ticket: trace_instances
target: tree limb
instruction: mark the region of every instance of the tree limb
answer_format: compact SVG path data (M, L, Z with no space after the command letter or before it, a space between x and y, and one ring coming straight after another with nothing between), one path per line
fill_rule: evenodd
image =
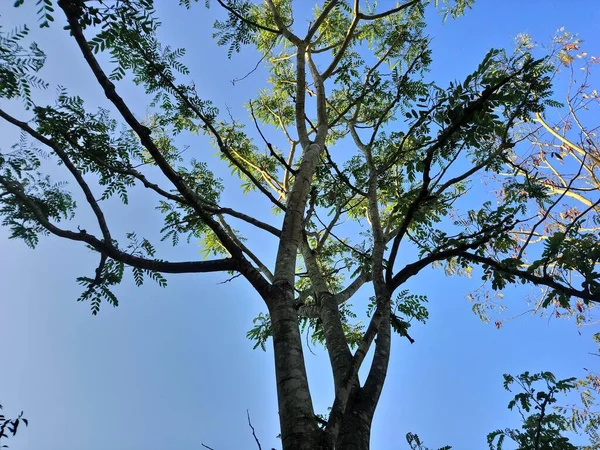
M37 205L24 191L21 185L0 175L0 184L33 214L38 223L51 233L59 237L88 244L97 251L115 260L134 267L164 273L194 273L224 271L239 270L240 262L233 258L204 261L174 262L147 259L124 252L113 246L112 242L107 243L84 231L75 232L61 228L51 223Z

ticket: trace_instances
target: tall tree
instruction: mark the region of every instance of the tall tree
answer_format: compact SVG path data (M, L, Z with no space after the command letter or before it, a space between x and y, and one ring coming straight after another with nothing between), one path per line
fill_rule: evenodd
M422 299L402 287L430 265L445 264L448 270L470 272L476 265L495 289L522 282L548 287L548 298L564 302L598 302L600 291L595 265L600 257L597 236L582 230L576 216L568 230L549 233L546 246L529 265L517 251L520 243L513 233L519 226L536 222L535 207L551 197L542 177L518 177L516 124L534 119L551 105L551 63L533 57L524 44L513 54L493 49L464 81L443 87L425 79L431 57L425 26L426 0L411 0L385 11L368 1L328 0L307 11L304 3L287 0L215 0L227 16L215 24L217 40L232 55L247 44L257 49L270 74L267 87L248 103L248 124L220 112L217 100L200 97L183 62L184 49L173 49L157 40L158 23L152 0L118 0L110 3L79 0L39 0L41 25L48 26L61 14L90 71L90 80L100 85L116 117L109 110L88 111L82 99L61 88L54 105L37 106L31 88L47 86L38 74L46 58L38 45L25 46L27 27L2 34L0 44L0 99L21 98L33 117L18 117L2 103L0 117L23 133L12 152L0 153L0 211L13 236L35 247L41 234L51 234L86 245L98 254L99 263L94 275L77 278L84 289L81 299L91 301L92 313L97 315L102 301L117 305L113 287L122 281L126 268L140 285L147 276L165 285L163 274L225 272L245 278L263 300L270 314L260 316L249 336L263 346L269 337L273 343L283 449L368 449L371 424L385 380L390 356L392 331L412 341L408 331L411 319L424 321L428 315ZM104 216L103 203L116 194L125 205L134 186L141 186L155 193L164 222L162 237L177 246L181 235L201 240L209 260L164 261L154 244L134 231L117 237ZM241 180L244 192L265 197L272 205L273 217L229 208L219 200L224 186L208 165L188 157L178 145L180 133L203 133L212 140L221 158ZM301 330L308 328L327 348L336 395L328 418L319 418L313 409L304 360ZM502 179L500 201L481 201L480 195L469 201L469 182L482 173L503 173L510 167L514 176ZM119 86L129 74L151 97L151 115L140 121L121 94ZM276 237L278 249L272 260L260 259L244 235L249 229ZM349 301L363 285L372 295L367 326L355 323ZM44 173L45 166L58 163L69 172L76 195ZM75 198L84 200L95 218L95 229L77 227ZM472 0L437 2L447 16L458 17L472 4ZM362 383L357 375L370 350L374 356ZM181 0L183 7L194 8L192 0ZM100 54L109 53L110 64Z

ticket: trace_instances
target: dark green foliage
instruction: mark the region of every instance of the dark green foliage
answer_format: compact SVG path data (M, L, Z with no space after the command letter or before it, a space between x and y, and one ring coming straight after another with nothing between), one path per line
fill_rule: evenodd
M577 449L564 434L569 430L569 423L563 415L554 412L554 405L557 401L556 394L565 394L576 387L576 378L557 380L551 372L543 372L536 374L525 372L518 376L504 375L504 386L509 392L511 384L516 384L521 391L509 402L508 406L511 410L516 406L524 420L523 424L521 429L496 430L488 435L487 440L491 450L502 450L505 439L509 438L517 444L519 450L575 450ZM541 383L542 389L537 388Z
M259 315L253 320L254 328L247 332L246 335L248 339L255 341L254 350L260 346L263 351L266 351L266 343L268 339L272 337L272 328L270 318L268 314L259 313Z
M53 15L54 11L53 0L36 0L37 11L39 24L40 28L46 28L50 26L50 23L54 21L54 17ZM14 0L14 6L18 7L24 4L25 0Z
M423 442L420 440L419 436L413 433L407 433L406 437L407 443L408 443L411 450L430 450L429 448L424 446ZM450 450L453 448L450 446L445 446L438 449L439 450Z
M25 426L28 426L28 420L23 417L23 411L14 419L8 418L1 412L0 413L0 448L8 448L8 445L2 443L4 437L4 441L10 437L14 437L18 430L21 423L25 424ZM0 403L0 411L4 408L2 406Z
M397 294L396 300L393 306L390 318L391 325L393 330L402 337L406 337L412 344L414 341L408 333L408 330L411 326L412 319L425 324L429 316L429 312L424 304L428 302L427 296L411 294L409 290L403 290ZM376 301L374 297L371 297L367 310L367 316L370 317L373 313L376 307Z
M231 57L234 52L240 52L242 45L248 45L254 41L255 29L246 22L241 19L240 16L244 17L248 16L252 9L255 8L253 2L246 0L229 0L226 4L238 13L228 12L228 16L226 21L215 21L215 30L214 37L217 38L219 45L229 45L228 56Z
M27 195L28 203L24 204L13 195L0 195L0 213L3 217L2 224L9 227L11 231L11 238L23 239L29 247L34 248L39 240L39 235L47 235L48 231L39 219L60 221L71 219L74 215L76 205L69 192L65 191L65 182L52 182L49 176L43 174L39 171L44 153L29 144L23 135L20 142L14 146L12 152L0 154L0 174L4 181L4 187Z
M31 88L46 88L47 84L39 77L34 74L41 69L45 61L45 55L36 43L30 43L28 47L24 47L21 42L27 37L29 30L27 26L15 27L12 31L5 33L0 26L0 97L8 99L15 98L20 98L25 104L29 108L33 106L31 95Z

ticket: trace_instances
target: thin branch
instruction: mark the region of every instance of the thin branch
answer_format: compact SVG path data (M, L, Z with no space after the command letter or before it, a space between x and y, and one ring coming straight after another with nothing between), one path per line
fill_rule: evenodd
M331 0L325 7L315 22L310 28L304 40L306 42L310 42L312 38L322 24L326 19L331 11L339 4L339 0Z
M0 116L8 122L16 126L53 150L75 179L83 192L87 202L89 203L95 215L105 241L108 245L113 241L103 212L96 200L90 188L84 179L83 176L70 159L68 155L61 147L32 128L26 123L18 120L4 111L0 109Z
M393 291L413 276L419 273L422 269L435 262L462 255L465 251L476 249L481 247L495 237L514 228L518 222L514 221L509 215L501 222L472 234L463 237L464 241L450 248L441 247L422 257L417 261L406 265L388 281L388 288Z
M255 429L252 424L251 421L250 417L249 410L247 410L247 414L248 424L252 431L252 434L254 438L259 450L262 450L262 448L258 438L257 437L255 433Z
M329 66L327 68L322 74L323 81L331 76L334 72L338 64L344 55L351 42L354 36L354 32L359 22L359 17L355 14L349 28L348 29L345 38L340 47Z
M548 276L539 276L529 272L505 266L501 263L491 258L478 255L466 251L462 251L457 255L472 261L487 265L494 268L498 271L524 279L536 285L546 286L568 295L597 303L600 303L600 297L583 290L578 290L568 286L559 283L554 279Z
M265 277L269 281L273 282L273 275L271 272L253 252L238 238L233 230L225 220L221 217L219 217L221 223L232 239L252 261L256 264L258 269Z
M269 150L271 154L278 162L284 166L286 170L296 176L297 171L290 166L281 155L278 154L274 149L271 143L267 141L267 140L259 126L257 119L254 112L252 101L249 102L251 116L253 119L256 128L263 141Z
M229 147L225 142L219 132L212 123L212 122L196 105L192 103L188 96L178 87L174 83L152 60L144 51L144 49L138 46L138 49L145 60L149 65L155 69L162 81L166 83L171 91L175 93L198 118L202 121L204 125L214 137L219 149L233 165L243 173L252 183L255 187L271 200L274 205L285 211L285 206L268 191L245 166L239 162L236 158ZM254 165L254 168L257 169L274 190L279 191L276 187L271 184L262 170ZM235 152L239 156L241 156Z
M558 133L542 118L541 114L536 113L535 121L539 123L543 126L546 131L556 138L561 142L574 150L583 156L588 155L596 164L600 165L600 159L596 156L585 150L579 146L574 144L573 142L562 136Z
M471 101L464 109L460 117L441 132L436 141L427 151L423 163L423 178L421 188L416 198L408 207L407 212L396 236L393 242L386 274L386 281L390 282L392 279L393 267L400 243L415 215L422 203L427 201L431 198L429 194L429 186L431 179L430 171L435 152L444 146L451 137L464 125L465 125L475 112L481 109L492 95L513 79L525 71L533 63L527 62L521 68L514 73L505 77L493 86L486 87L479 97L475 100Z
M367 197L367 193L361 190L352 184L348 177L340 170L338 166L333 160L329 151L327 147L324 147L325 153L328 163L333 169L342 182L348 186L354 193L366 198Z
M255 27L265 31L271 32L278 35L282 33L278 30L258 24L258 23L251 21L241 15L241 14L221 0L216 0L221 6L243 22L253 27Z
M270 47L259 60L256 64L254 68L247 73L243 77L234 79L230 82L235 86L236 83L244 80L256 71L257 71L260 65L269 54L270 51L273 47L275 43L274 41L270 46Z
M231 208L215 206L206 206L207 211L217 214L222 214L231 216L241 220L256 227L268 232L277 237L279 237L281 233L279 229L271 225L261 221L253 217L237 211Z
M59 3L67 18L71 32L77 43L84 58L88 64L98 82L103 89L106 96L116 108L127 123L138 136L142 144L149 152L162 172L173 184L185 199L190 203L201 218L213 231L233 257L243 258L241 250L231 240L225 232L213 218L203 208L196 193L188 186L180 175L174 170L158 148L150 136L151 131L137 120L123 99L117 92L115 86L108 78L95 57L83 33L76 8L72 8L70 3Z
M544 213L537 223L531 228L531 233L534 233L539 225L543 223L548 217L555 206L562 200L569 190L572 185L577 179L580 175L584 166L586 156L584 156L582 164L581 164L577 173L570 181L568 185L563 192ZM521 259L521 258L533 236L533 234L530 234L523 245L518 252L517 259Z
M359 13L358 17L363 20L369 21L383 18L394 14L412 6L420 2L422 0L413 0L409 2L401 5L397 7L381 13L369 15L363 13Z

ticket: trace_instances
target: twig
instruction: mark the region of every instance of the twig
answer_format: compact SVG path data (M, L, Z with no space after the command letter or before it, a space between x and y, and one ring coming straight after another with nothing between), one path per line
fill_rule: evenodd
M210 450L215 450L215 449L206 445L202 443L201 442L202 447L203 447Z
M267 140L259 126L257 119L255 115L253 107L252 102L249 103L251 115L253 119L255 126L261 137L264 142L268 148L272 156L278 160L286 169L288 171L294 175L298 172L290 166L285 160L282 156L276 153L271 143L267 141Z
M256 64L254 68L247 73L242 77L231 80L232 85L235 86L236 82L242 81L244 80L258 69L260 65L265 59L269 54L269 53L272 49L273 48L276 41L273 41L269 48L259 60Z
M247 414L248 424L252 431L252 434L254 438L259 450L263 450L262 449L260 442L255 433L255 429L252 424L251 421L249 413L249 411L247 408Z
M225 284L232 281L242 275L241 273L238 273L223 281L218 283L219 284Z

